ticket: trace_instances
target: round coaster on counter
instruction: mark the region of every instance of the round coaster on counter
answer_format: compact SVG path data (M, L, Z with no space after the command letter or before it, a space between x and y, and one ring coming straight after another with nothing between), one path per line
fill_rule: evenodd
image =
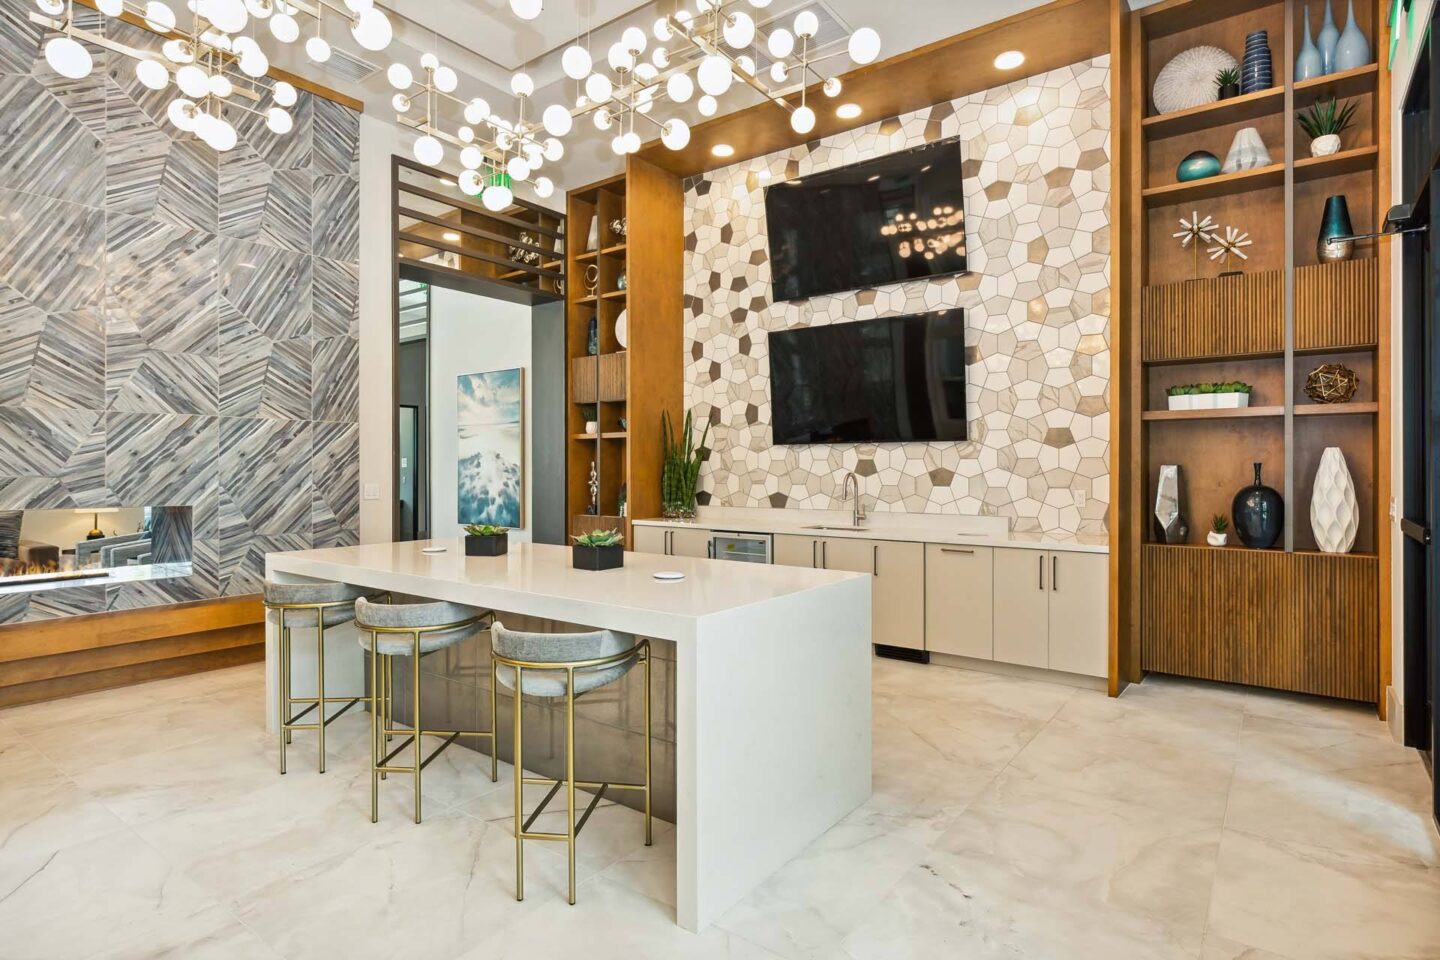
M686 576L683 572L675 571L659 571L652 575L654 580L665 582L675 582L684 580Z
M423 547L421 552L425 554L442 554L447 552L448 548L441 546Z

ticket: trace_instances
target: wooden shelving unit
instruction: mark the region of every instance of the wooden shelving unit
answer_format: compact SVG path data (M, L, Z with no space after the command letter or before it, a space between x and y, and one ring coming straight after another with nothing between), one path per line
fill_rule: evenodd
M1361 243L1351 262L1320 263L1315 242L1326 196L1345 195L1356 232L1375 230L1389 194L1388 85L1383 67L1374 64L1299 83L1290 82L1306 5L1298 0L1166 0L1130 14L1122 58L1125 122L1123 202L1131 232L1122 269L1129 335L1120 350L1126 370L1117 376L1117 430L1126 461L1118 470L1124 491L1115 533L1119 571L1116 602L1122 612L1112 689L1151 670L1381 703L1387 668L1380 640L1388 597L1388 473L1389 347L1382 323L1388 302L1386 247ZM1277 86L1241 97L1155 116L1150 94L1158 72L1175 54L1198 45L1216 45L1240 57L1247 34L1268 30ZM1364 518L1353 554L1318 553L1308 516L1314 476L1322 451L1333 445L1345 452ZM1212 514L1229 516L1233 494L1252 481L1252 462L1263 463L1265 480L1285 497L1287 527L1273 550L1211 549L1201 545ZM1178 161L1199 148L1225 158L1237 130L1257 128L1274 161L1265 167L1186 183L1175 182ZM1295 112L1331 96L1357 101L1356 121L1335 155L1313 158ZM1196 212L1250 234L1249 259L1221 264L1181 247L1172 235ZM1180 464L1191 544L1156 543L1152 519L1154 493L1161 464ZM1166 410L1166 388L1178 383L1235 380L1252 383L1251 408L1183 411ZM1341 362L1357 371L1361 388L1352 403L1315 405L1303 394L1306 375L1321 362ZM1356 19L1378 52L1388 47L1386 2L1356 2Z
M571 535L594 529L620 528L632 542L630 520L660 515L660 422L663 411L678 416L682 401L682 340L683 196L679 178L631 155L624 174L570 192L566 211L572 237L567 295L567 355L569 359L567 433L567 510ZM592 462L599 479L598 513L590 515L589 479ZM599 430L592 434L585 431L587 407L594 407ZM624 345L617 339L616 322L624 312L628 334ZM596 249L586 249L591 222L598 221ZM622 236L610 227L613 221L624 217L628 228ZM592 267L598 278L593 292L587 287L585 274ZM591 322L596 325L597 353L589 352ZM626 501L625 516L619 515L622 490Z

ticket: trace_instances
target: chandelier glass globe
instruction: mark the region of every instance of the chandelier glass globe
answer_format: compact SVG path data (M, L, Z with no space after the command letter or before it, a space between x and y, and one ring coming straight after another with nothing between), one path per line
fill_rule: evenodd
M661 17L655 21L652 32L654 37L662 43L667 42L674 36L674 32L667 18Z
M164 65L154 59L145 59L137 62L135 70L136 76L142 85L151 90L162 90L169 84L169 73Z
M209 91L208 75L200 66L189 64L178 69L175 76L177 85L186 96L193 99L200 99L207 95Z
M624 145L626 153L634 153L638 152L641 146L641 139L638 133L632 130L624 135Z
M586 94L592 102L603 103L611 99L613 92L613 85L608 77L600 73L594 73L586 80L585 87Z
M607 108L601 107L593 116L593 122L597 130L604 131L609 130L613 122L611 111Z
M360 14L351 26L351 33L356 42L367 50L374 52L382 51L389 45L393 36L393 28L387 16L378 8L373 7Z
M805 10L797 15L794 21L794 31L797 36L808 39L812 38L818 33L819 25L818 17L813 11Z
M444 93L452 93L458 88L458 76L454 70L448 66L442 66L435 70L433 78L436 88Z
M418 162L430 166L435 166L442 162L444 155L444 150L440 140L429 134L425 134L417 139L413 147L413 155Z
M269 27L272 34L276 39L284 43L292 43L299 38L299 24L291 15L284 13L278 13L270 18Z
M789 30L782 27L774 30L769 34L767 41L767 49L771 56L777 60L787 57L794 51L795 39Z
M729 89L733 80L730 62L722 56L711 54L702 59L697 71L697 78L700 88L706 93L717 97L725 94Z
M631 71L634 67L636 62L634 54L627 49L622 41L612 44L608 51L608 63L612 70L622 74Z
M681 150L690 142L691 132L688 125L683 119L673 118L666 122L663 128L661 137L662 141L667 148L673 150Z
M565 149L563 144L558 138L550 137L545 140L543 146L543 155L545 159L551 162L557 162L562 159L565 154Z
M714 96L707 94L697 100L697 108L701 115L708 117L713 116L718 112L718 102Z
M484 163L484 153L477 147L471 145L463 148L460 153L460 162L467 169L473 170L479 168Z
M513 94L518 97L527 97L532 95L534 91L534 84L533 80L527 73L521 72L517 72L511 79L510 86Z
M221 74L215 74L208 78L209 91L213 95L223 99L229 98L233 92L233 85L229 78Z
M271 0L244 0L245 6L250 15L257 19L265 19L271 16L275 12Z
M161 0L149 0L145 6L144 17L147 26L152 30L158 33L167 33L176 27L176 18L172 9Z
M830 77L825 80L822 86L823 93L828 97L833 98L839 95L843 89L843 82L837 77Z
M167 109L167 117L176 128L184 132L194 132L196 128L196 122L198 118L194 103L187 99L177 98L170 103Z
M540 176L534 183L534 189L537 196L542 199L549 198L554 192L554 184L548 177Z
M165 41L160 48L162 53L171 63L182 64L194 62L194 49L190 42L176 38Z
M561 137L569 133L573 125L573 119L570 111L560 104L553 104L545 108L542 117L542 123L546 132L555 137Z
M402 91L408 89L413 81L413 73L405 64L396 62L390 65L386 73L388 82L395 88Z
M119 16L124 12L123 0L99 0L96 4L97 9L104 15L114 17Z
M491 113L490 105L485 99L477 97L468 102L464 109L464 116L467 122L473 125L477 125L486 121Z
M283 107L293 106L298 101L298 94L295 87L286 81L277 81L274 86L272 92L273 98L277 104Z
M543 0L510 0L510 5L513 13L522 20L531 21L536 19L541 13L543 9Z
M620 41L626 51L633 53L641 53L646 49L648 40L644 31L638 27L632 26L624 30Z
M332 52L330 44L323 38L317 36L309 38L306 42L305 47L307 56L316 63L325 63L331 58Z
M476 169L465 169L458 178L458 185L463 192L472 196L480 194L483 189L483 183Z
M486 187L482 198L482 204L489 210L493 212L501 212L510 206L513 200L513 194L510 188L500 183L495 183Z
M590 72L593 66L591 56L585 48L577 44L569 46L562 54L562 68L567 77L576 80L583 80Z
M528 178L531 172L530 164L521 156L514 156L508 162L506 168L507 172L513 179L522 181Z
M848 53L854 62L861 65L868 64L876 60L879 55L881 47L881 41L877 32L869 27L862 27L851 36L848 42Z
M403 114L408 112L412 104L411 98L402 93L395 93L392 98L391 103L396 112Z
M249 18L249 14L242 0L197 0L196 12L219 30L228 34L237 34L244 30Z
M676 103L686 103L692 98L694 91L694 83L688 74L678 73L671 76L667 82L666 91L669 98Z
M802 105L791 112L790 125L795 132L801 134L809 134L815 127L816 117L812 108Z
M725 41L733 48L738 50L748 48L754 39L756 31L755 21L746 12L738 11L730 15L722 30Z
M266 118L267 127L274 133L280 135L289 133L293 128L293 120L289 112L280 107L272 107L267 111Z
M51 38L45 45L44 52L46 61L55 72L70 79L79 79L89 75L93 68L93 59L84 45L68 36L60 35Z

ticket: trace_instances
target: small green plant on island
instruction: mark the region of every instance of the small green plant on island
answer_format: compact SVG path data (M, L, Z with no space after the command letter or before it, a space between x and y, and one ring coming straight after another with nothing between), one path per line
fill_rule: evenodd
M601 548L618 546L623 543L624 537L616 528L607 530L593 530L586 533L572 538L577 546L595 548Z
M1326 101L1320 101L1307 110L1297 112L1297 121L1308 135L1313 139L1331 135L1339 135L1351 126L1358 104L1350 100L1342 107L1332 98Z
M1211 528L1212 532L1218 534L1223 535L1227 532L1229 523L1228 519L1223 514L1217 514L1212 517Z
M467 524L464 529L467 535L471 536L480 537L502 536L508 534L508 528L491 524Z

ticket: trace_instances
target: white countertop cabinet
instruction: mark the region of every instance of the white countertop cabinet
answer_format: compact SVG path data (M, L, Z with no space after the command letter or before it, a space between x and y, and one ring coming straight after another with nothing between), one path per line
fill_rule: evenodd
M925 548L925 637L927 649L932 652L985 660L995 660L993 632L994 549L985 547L929 544Z
M633 529L634 548L636 552L707 559L710 555L711 530L688 525L679 525L662 527L635 525Z

